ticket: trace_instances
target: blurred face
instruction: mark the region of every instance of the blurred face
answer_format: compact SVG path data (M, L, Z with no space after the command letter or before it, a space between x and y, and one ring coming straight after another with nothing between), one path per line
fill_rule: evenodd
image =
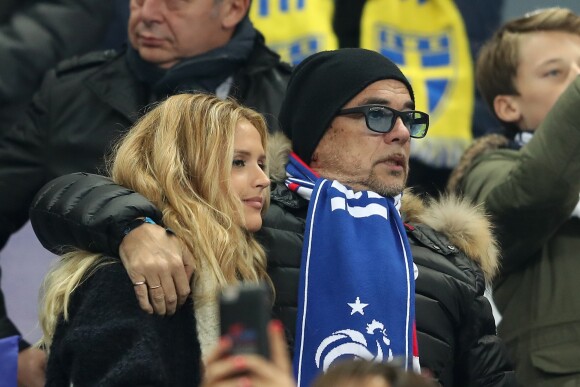
M520 63L515 81L515 85L520 94L512 97L516 111L512 121L515 121L521 130L535 130L544 119L558 98L566 88L580 73L580 36L563 32L538 32L526 34L520 42Z
M234 143L234 155L232 169L232 186L234 190L243 203L245 226L249 231L254 232L260 230L262 223L262 218L261 214L270 181L264 171L266 163L266 156L258 130L248 120L241 120L236 127Z
M409 170L410 132L398 117L392 130L387 133L376 133L367 128L363 114L354 114L335 117L314 152L310 166L323 177L339 181L355 190L370 190L385 196L395 196L402 192L405 186ZM370 104L380 104L402 111L413 110L414 104L405 85L398 81L388 79L372 83L346 104L343 108L350 108Z
M142 58L163 68L169 68L184 58L190 57L204 53L226 44L233 33L233 28L224 22L226 15L226 0L219 1L214 4L214 0L130 0L130 14L128 30L129 40L133 48L137 50Z

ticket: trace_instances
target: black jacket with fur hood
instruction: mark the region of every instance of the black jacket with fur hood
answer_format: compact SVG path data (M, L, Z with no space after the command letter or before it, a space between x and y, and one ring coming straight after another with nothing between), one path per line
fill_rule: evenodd
M402 201L402 213L418 273L416 281L416 319L421 367L434 376L444 387L493 386L515 386L514 375L502 343L495 333L495 325L490 304L483 295L486 285L497 271L498 253L489 222L480 209L454 197L449 197L437 202L425 203L410 192L405 192ZM116 255L125 225L137 217L148 216L159 222L161 216L160 212L140 195L116 185L107 179L96 175L74 174L55 179L40 191L34 201L30 214L34 229L44 246L54 252L59 252L59 246L70 245ZM291 348L294 340L299 273L304 227L308 203L287 189L283 184L284 168L290 146L284 136L273 136L269 154L272 182L271 206L265 217L263 227L257 235L267 251L269 266L268 271L276 289L276 298L273 315L284 323Z
M475 207L468 201L452 196L425 202L406 189L402 199L401 215L405 223L414 261L418 270L416 282L416 320L421 368L431 374L443 386L469 387L474 386L516 386L515 375L503 344L496 334L496 329L490 303L483 295L487 284L492 280L498 268L498 250L491 226L481 207ZM269 160L271 167L270 173L273 184L270 208L265 218L263 227L258 235L267 250L270 275L276 287L275 313L285 324L292 349L295 328L300 261L308 202L287 189L283 182L285 177L285 166L290 148L289 142L282 136L273 136L270 142Z

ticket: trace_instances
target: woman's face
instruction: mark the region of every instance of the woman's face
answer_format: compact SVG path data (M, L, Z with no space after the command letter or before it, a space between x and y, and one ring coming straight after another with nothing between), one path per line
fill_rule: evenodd
M249 121L243 119L238 122L235 132L234 143L234 152L231 177L233 189L241 200L243 204L245 226L249 231L254 232L260 229L262 224L262 220L261 211L264 205L265 197L270 181L264 170L266 165L266 155L264 150L259 132Z

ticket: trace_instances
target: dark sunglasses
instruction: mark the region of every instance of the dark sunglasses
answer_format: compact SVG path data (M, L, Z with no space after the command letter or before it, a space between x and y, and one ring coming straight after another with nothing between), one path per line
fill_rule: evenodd
M358 107L343 109L339 111L337 115L364 114L367 127L374 132L383 133L387 133L392 130L396 122L397 118L401 118L404 125L409 131L412 138L422 138L426 136L429 125L429 114L418 111L399 111L383 105L364 105Z

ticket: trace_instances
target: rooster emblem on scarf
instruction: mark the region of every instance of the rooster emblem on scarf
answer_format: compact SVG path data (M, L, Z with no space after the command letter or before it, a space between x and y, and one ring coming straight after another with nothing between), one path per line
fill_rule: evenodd
M393 360L393 354L390 348L390 341L383 323L373 319L371 323L366 325L366 335L370 335L373 338L367 342L365 334L356 330L348 329L341 330L334 332L322 341L316 352L315 358L316 366L326 372L332 363L338 359L345 356L353 359L357 359L381 362L385 361L388 362Z

